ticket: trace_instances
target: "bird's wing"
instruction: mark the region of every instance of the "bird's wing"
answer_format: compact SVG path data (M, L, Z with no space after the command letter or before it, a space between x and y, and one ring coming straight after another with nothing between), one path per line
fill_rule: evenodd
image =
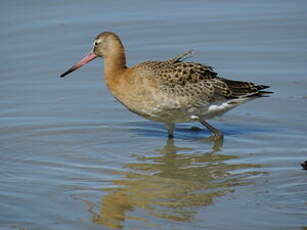
M213 102L242 97L263 96L271 92L261 91L269 86L257 85L251 82L235 81L219 77L212 67L203 64L192 62L183 62L183 60L192 54L188 52L165 61L157 62L159 61L147 62L145 65L151 69L150 78L154 78L158 83L159 89L171 98L171 97L184 98L187 103L196 104L211 103Z

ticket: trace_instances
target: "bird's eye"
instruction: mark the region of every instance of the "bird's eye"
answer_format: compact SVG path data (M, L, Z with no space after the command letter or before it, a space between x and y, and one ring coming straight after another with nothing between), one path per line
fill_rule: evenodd
M94 46L100 45L98 44L101 42L98 41L94 41Z

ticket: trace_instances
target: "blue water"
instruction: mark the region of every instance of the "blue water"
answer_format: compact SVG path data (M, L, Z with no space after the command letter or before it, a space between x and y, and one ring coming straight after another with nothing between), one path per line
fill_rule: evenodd
M29 230L52 229L60 230L79 229L239 229L307 229L307 176L307 172L301 169L300 163L307 160L306 116L307 112L307 19L307 1L159 1L146 2L137 0L129 1L13 1L1 1L0 93L0 230L25 229ZM115 31L125 43L129 66L147 60L164 60L193 48L195 55L191 60L214 66L216 71L224 77L270 85L274 94L270 97L252 101L210 122L225 133L224 145L204 139L210 134L207 130L191 131L191 124L180 124L176 129L174 142L167 140L166 131L162 125L144 119L132 114L115 101L104 86L102 60L96 60L64 79L60 79L59 75L88 52L96 35L103 31Z

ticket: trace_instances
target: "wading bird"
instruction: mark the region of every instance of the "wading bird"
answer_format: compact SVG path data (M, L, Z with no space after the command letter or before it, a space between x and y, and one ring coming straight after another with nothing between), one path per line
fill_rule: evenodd
M215 137L223 137L222 132L210 125L206 120L219 116L237 106L243 103L256 98L266 96L272 92L263 91L270 86L258 85L251 82L235 81L218 76L211 66L207 66L203 64L183 61L191 55L191 51L164 61L147 61L128 68L126 62L125 49L119 37L114 32L103 32L98 35L94 41L93 48L89 54L61 75L63 77L81 67L97 57L104 57L104 77L106 84L112 95L128 109L132 112L137 114L147 119L159 122L164 123L167 128L169 138L173 137L174 129L176 123L189 122L199 122L206 127L213 133Z

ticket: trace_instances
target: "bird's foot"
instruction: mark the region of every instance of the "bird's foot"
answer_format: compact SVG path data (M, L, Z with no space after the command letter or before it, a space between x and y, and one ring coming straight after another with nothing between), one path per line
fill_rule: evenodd
M192 126L191 129L191 131L196 131L197 132L202 131L202 129L196 126Z

